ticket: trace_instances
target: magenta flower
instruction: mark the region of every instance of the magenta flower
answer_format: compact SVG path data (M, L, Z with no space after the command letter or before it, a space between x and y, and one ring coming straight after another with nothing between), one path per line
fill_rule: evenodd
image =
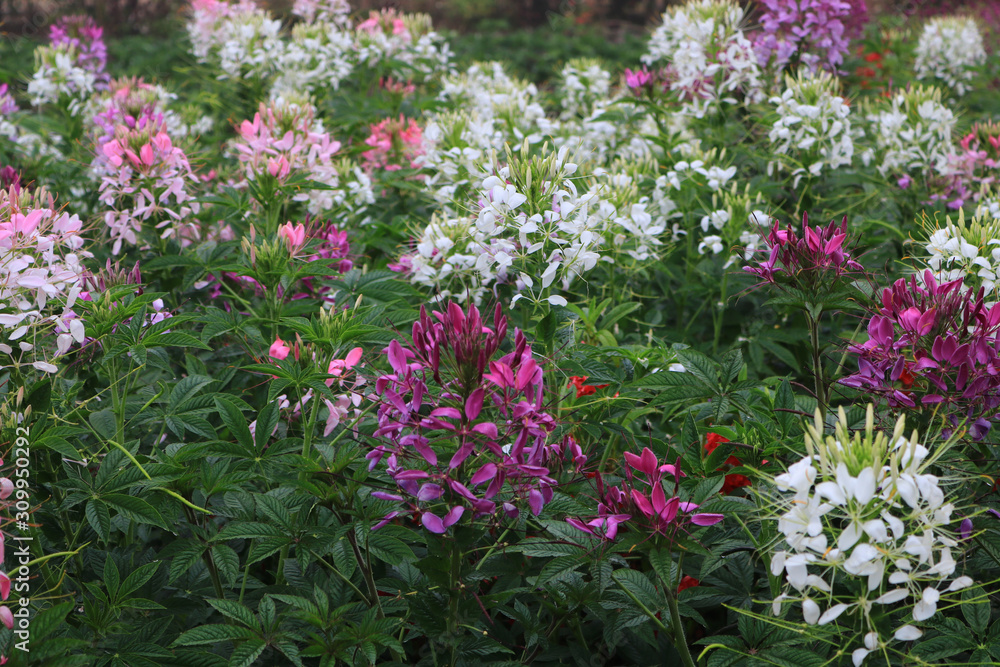
M107 51L103 36L103 29L97 25L93 18L83 15L62 16L49 30L49 39L53 46L67 44L73 47L76 53L76 64L83 69L96 75L99 83L107 84L108 76L106 72Z
M399 496L426 529L441 533L465 515L463 508L471 510L470 517L492 514L499 510L516 517L524 504L537 516L551 499L555 482L549 475L549 465L565 455L578 462L583 455L569 437L556 449L547 441L557 422L544 408L543 371L521 331L515 330L512 352L497 356L507 333L507 320L498 305L489 328L474 305L465 310L451 302L442 311L429 314L424 308L413 326L408 347L393 339L385 351L392 372L378 378L374 384L378 410L377 446L367 456L371 470L382 463L401 492Z
M847 219L845 215L839 225L832 221L826 228L809 226L807 214L803 214L802 229L803 234L800 238L791 228L782 230L777 221L765 240L763 252L768 252L768 258L754 265L746 266L744 270L761 278L761 284L786 285L807 291L833 291L840 279L854 272L863 272L863 267L843 248L847 239Z
M847 349L858 358L858 371L839 381L844 385L882 396L889 406L921 413L925 406L940 412L940 404L944 405L943 415L949 430L965 421L974 440L983 438L1000 410L1000 355L996 349L1000 333L1000 305L986 306L982 292L964 288L961 279L940 284L927 269L920 284L915 276L899 280L890 288L883 290L880 305L874 308L867 326L868 340Z
M626 451L625 481L620 487L604 488L602 477L597 476L599 499L597 517L589 521L573 518L566 519L569 524L596 537L612 540L617 534L620 526L630 521L640 530L670 537L688 529L689 524L700 527L715 525L725 519L722 514L694 512L700 507L694 503L682 501L677 495L680 477L685 476L679 465L679 458L676 464L660 464L654 453L645 447L639 456ZM664 474L670 475L674 481L672 496L668 497L664 485ZM644 476L646 480L637 480L632 473L633 469Z
M754 47L759 62L763 67L773 60L775 67L782 68L791 63L800 62L813 71L821 67L835 73L843 62L843 58L849 49L849 39L860 35L867 20L867 8L865 0L761 0L763 11L760 17L761 31L755 34Z

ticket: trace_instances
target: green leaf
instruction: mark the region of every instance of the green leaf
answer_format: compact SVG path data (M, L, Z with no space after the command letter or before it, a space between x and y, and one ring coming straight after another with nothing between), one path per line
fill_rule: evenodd
M219 410L220 419L230 431L230 435L236 439L245 449L248 455L251 453L255 454L254 441L249 429L246 419L238 408L227 400L217 397L214 402Z
M665 607L664 601L653 584L646 575L638 571L629 569L618 569L613 572L612 577L622 586L630 592L644 605L652 611Z
M159 347L192 347L211 351L212 348L191 335L183 332L169 332L158 334L145 336L142 340L142 345L147 349Z
M210 624L196 627L183 633L173 642L172 646L212 645L227 641L253 640L258 636L254 631L246 627L233 625Z
M136 497L124 494L108 494L100 496L102 500L109 505L118 509L120 513L131 519L140 523L145 523L161 527L168 528L159 512L148 502Z
M928 639L923 639L915 645L913 652L920 657L928 661L934 661L950 657L962 652L974 650L977 645L970 639L965 637L949 635L941 635Z
M977 634L981 635L986 632L991 617L989 598L987 594L979 585L965 589L962 593L962 600L961 609L964 617Z
M118 589L118 598L123 599L127 597L144 585L156 572L159 568L161 562L155 561L141 566L134 571L123 581Z
M262 451L270 439L278 420L279 415L278 406L278 401L276 400L268 403L259 413L257 419L257 425L255 431L255 444L258 452Z
M91 526L102 540L107 543L109 538L111 522L110 513L106 504L100 500L92 499L87 502L85 509L85 514Z
M111 440L116 436L117 426L115 416L111 409L107 408L96 412L92 412L87 419L91 425L98 434L106 440Z
M225 616L259 632L261 629L260 623L251 610L245 606L237 602L223 599L208 599L207 602L214 608Z

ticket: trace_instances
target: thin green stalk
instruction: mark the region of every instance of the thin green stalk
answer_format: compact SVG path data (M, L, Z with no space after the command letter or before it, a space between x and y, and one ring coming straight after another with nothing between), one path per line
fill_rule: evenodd
M675 639L675 647L680 655L683 664L687 667L695 667L695 663L689 649L684 629L683 621L680 615L675 593L671 590L665 590L671 617L671 622L674 627Z
M812 314L808 312L806 314L808 325L812 350L812 361L814 380L814 388L820 413L825 417L828 402L827 397L827 389L824 377L820 344L819 339L819 323L818 318L814 318Z

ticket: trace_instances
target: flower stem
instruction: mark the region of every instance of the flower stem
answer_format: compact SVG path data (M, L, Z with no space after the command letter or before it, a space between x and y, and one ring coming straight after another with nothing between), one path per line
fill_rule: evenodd
M675 636L675 646L685 667L695 667L694 661L689 649L684 630L683 620L680 615L675 593L671 590L665 590Z

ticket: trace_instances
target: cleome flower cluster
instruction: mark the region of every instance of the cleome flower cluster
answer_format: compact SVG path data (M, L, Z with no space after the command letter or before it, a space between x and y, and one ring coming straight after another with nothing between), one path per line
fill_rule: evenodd
M823 437L823 425L818 413L815 425L806 430L807 455L774 479L778 490L785 494L777 525L785 544L771 555L771 573L785 578L786 590L773 600L773 613L778 616L786 602L799 602L807 625L824 625L839 619L863 636L863 645L852 652L854 666L860 666L871 652L887 652L893 642L918 639L923 633L919 626L934 616L942 596L974 584L968 576L955 577L959 544L947 529L955 509L939 479L928 470L941 452L932 452L918 442L918 433L904 437L904 418L900 417L891 435L874 429L874 411L869 405L864 431L851 432L842 409L834 433Z

